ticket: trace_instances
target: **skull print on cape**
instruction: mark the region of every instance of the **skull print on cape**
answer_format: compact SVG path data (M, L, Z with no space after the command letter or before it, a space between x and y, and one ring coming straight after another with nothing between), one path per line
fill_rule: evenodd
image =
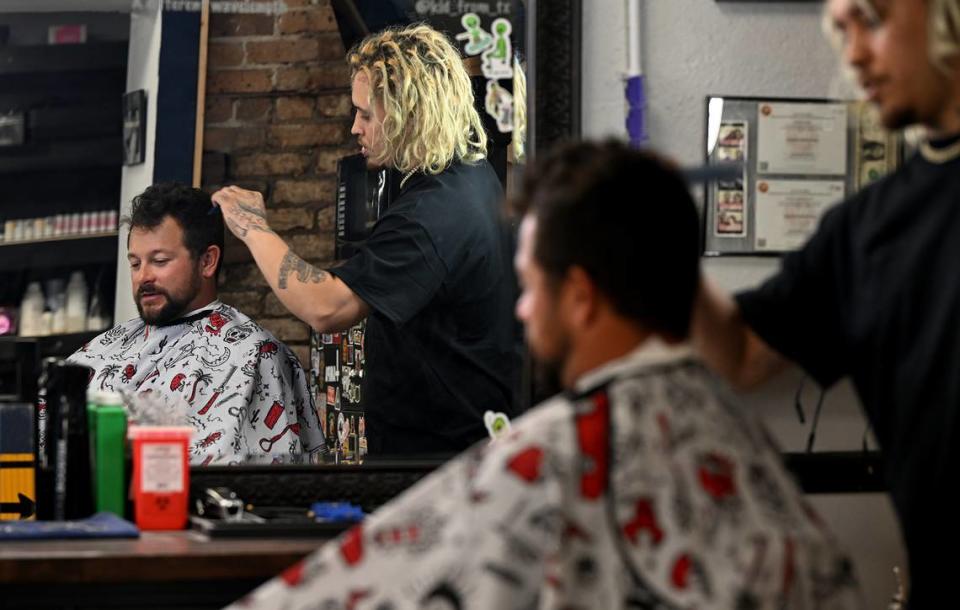
M282 343L247 316L230 306L216 301L169 324L154 326L136 318L118 325L93 339L70 357L69 361L91 367L90 389L137 393L147 392L169 403L185 403L189 422L196 430L190 450L191 464L229 463L251 460L259 461L301 454L317 456L325 450L324 436L305 374L296 356Z
M609 363L580 379L575 392L555 397L513 422L511 432L492 442L483 441L422 480L340 537L238 602L230 608L303 610L320 608L389 609L457 608L498 609L561 608L836 609L861 608L863 599L851 565L783 467L780 456L761 427L732 403L689 349L650 341L628 356Z

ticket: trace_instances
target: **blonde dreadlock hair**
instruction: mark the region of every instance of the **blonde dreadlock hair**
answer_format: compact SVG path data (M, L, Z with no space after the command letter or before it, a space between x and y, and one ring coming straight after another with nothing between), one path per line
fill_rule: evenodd
M371 103L381 106L384 116L382 130L385 144L381 157L370 160L382 165L392 165L402 173L421 171L431 174L441 173L453 160L474 162L486 157L487 137L475 107L472 86L458 51L443 34L423 23L401 28L390 28L367 37L354 46L347 55L352 81L360 72L369 79Z

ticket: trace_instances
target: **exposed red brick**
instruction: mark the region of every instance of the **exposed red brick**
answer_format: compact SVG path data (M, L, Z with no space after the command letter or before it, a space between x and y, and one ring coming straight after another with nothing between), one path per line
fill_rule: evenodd
M278 180L273 191L273 202L280 204L301 204L316 201L322 201L332 196L336 189L335 178L295 181L289 180Z
M337 61L345 62L346 51L344 49L342 40L338 32L329 34L321 34L316 37L318 44L318 59L322 60Z
M316 217L316 228L319 233L327 233L332 234L335 229L335 215L336 209L334 205L332 205L332 197L331 200L331 204L324 207L317 212Z
M227 176L227 154L216 151L203 151L201 162L202 171L201 180L201 188L207 192L211 193L220 188Z
M296 318L269 318L259 320L260 325L275 335L275 337L284 342L303 342L309 340L310 329L308 325Z
M347 130L343 123L334 122L326 123L276 125L271 127L268 140L271 146L282 148L288 148L323 145L332 145L339 144L346 140Z
M333 254L336 187L335 180L336 163L340 157L356 153L355 141L348 133L351 114L349 71L329 0L283 0L288 9L280 14L214 14L212 20L206 111L203 184L209 189L231 184L264 193L271 225L299 255L322 269L328 267ZM289 345L305 365L309 366L308 327L289 312L270 289L245 245L228 232L220 284L223 298L274 330L278 337ZM249 0L270 3L275 0Z
M328 5L321 8L301 10L291 10L280 15L278 22L278 31L283 34L317 32L337 32L337 25L332 8ZM290 1L286 5L291 6Z
M241 65L244 59L244 50L241 42L210 42L208 50L208 66L212 68L233 67Z
M243 264L226 266L223 271L221 285L228 287L233 290L241 290L253 288L269 287L262 273L255 263L247 263Z
M276 231L288 231L292 229L311 229L313 226L313 215L310 210L301 208L270 208L268 211L268 222L271 228Z
M263 312L264 295L258 291L243 291L241 292L220 292L219 297L223 302L236 308L245 314L252 317L260 316Z
M235 175L242 176L255 176L278 175L296 176L302 174L310 163L307 156L291 153L260 153L243 156L235 158Z
M208 96L205 102L205 112L204 119L206 124L225 122L233 118L233 100L227 97L213 96Z
M270 35L274 33L274 24L277 18L273 15L257 14L244 14L212 13L210 19L210 37L241 36Z
M335 174L337 170L337 163L342 157L358 153L359 147L352 148L326 149L319 149L316 151L317 157L316 159L315 170L317 174Z
M314 104L313 99L308 97L284 97L276 99L276 117L281 120L304 119L308 119L313 116Z
M328 261L332 259L334 250L334 236L332 231L327 232L319 231L314 234L300 235L291 236L287 241L293 251L302 258L309 261L313 264L317 261Z
M249 98L236 101L236 118L238 121L251 122L258 122L270 120L270 110L272 106L272 98Z
M280 317L290 315L289 311L276 295L271 290L271 293L266 295L264 302L264 313L269 316Z
M341 89L349 87L349 73L347 65L341 62L337 62L317 67L289 67L277 69L275 89L279 91L315 92L332 89Z
M287 343L288 348L292 351L299 361L302 368L306 371L310 371L310 349L309 344L295 344Z
M206 151L219 151L228 152L232 150L236 136L236 129L230 128L211 128L209 127L204 130L203 149Z
M301 91L305 90L310 79L310 72L307 68L299 67L293 68L284 68L278 69L276 76L275 89L279 91Z
M255 64L278 64L316 60L319 55L319 44L317 40L311 39L291 39L285 40L251 41L246 43L246 61L248 65Z
M273 69L243 69L241 70L216 70L209 72L207 80L207 94L228 93L258 93L270 91L273 87Z
M260 148L264 145L265 139L265 129L258 127L246 128L238 129L238 133L236 137L235 146L234 150L239 150L253 148Z
M352 116L352 101L349 93L339 93L341 94L323 95L317 97L316 105L319 115L323 117L341 117L346 118Z
M264 128L254 127L218 127L204 129L204 150L228 152L250 148L262 147L265 141Z

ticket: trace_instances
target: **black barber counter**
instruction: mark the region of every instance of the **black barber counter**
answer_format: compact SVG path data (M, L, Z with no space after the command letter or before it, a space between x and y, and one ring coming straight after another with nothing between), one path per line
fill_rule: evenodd
M441 458L407 459L400 461L374 461L358 466L343 465L329 466L228 466L191 468L190 497L191 514L196 512L198 503L207 506L207 519L191 518L191 528L184 531L144 532L136 539L100 540L51 540L0 543L0 610L25 609L192 608L219 608L239 598L263 582L276 575L346 529L351 523L318 523L308 515L308 507L317 502L349 502L370 513L445 461ZM211 490L226 494L229 488L249 511L262 516L264 522L236 521L210 510Z

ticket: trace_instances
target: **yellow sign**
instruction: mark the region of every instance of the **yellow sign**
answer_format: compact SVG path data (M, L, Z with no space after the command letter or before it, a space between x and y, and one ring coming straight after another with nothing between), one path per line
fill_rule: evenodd
M35 501L35 461L32 453L6 453L0 455L0 520L36 520Z

